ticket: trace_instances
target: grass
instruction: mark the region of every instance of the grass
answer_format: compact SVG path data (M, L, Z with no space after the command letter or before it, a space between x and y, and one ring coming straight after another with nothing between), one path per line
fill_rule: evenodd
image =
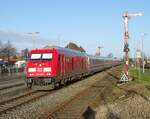
M123 85L117 86L119 85L113 85L112 88L112 92L111 96L110 96L107 98L110 103L112 102L112 103L116 100L120 99L121 100L125 98L124 96L129 93L126 91L134 91L147 97L150 97L150 75L148 74L143 74L142 72L142 68L140 71L134 68L130 68L129 71L129 76L134 78L135 79L134 81L130 81L127 83ZM145 72L149 72L150 74L150 69L145 69Z
M141 68L139 71L139 69L131 68L129 70L129 74L131 77L135 77L133 78L140 81L146 81L150 82L150 75L146 74L143 73ZM145 72L149 72L150 74L150 69L145 69Z
M141 70L133 68L130 68L129 71L129 75L135 79L135 81L131 83L135 84L139 84L145 86L146 89L150 90L150 69L145 69L145 72L149 72L149 74L145 74L142 72L142 68Z
M118 98L119 100L119 97L122 97L120 96L125 95L125 91L121 89L121 88L116 85L113 85L112 87L112 91L111 96L109 96L107 97L107 101L110 103L114 103L114 100L115 102Z

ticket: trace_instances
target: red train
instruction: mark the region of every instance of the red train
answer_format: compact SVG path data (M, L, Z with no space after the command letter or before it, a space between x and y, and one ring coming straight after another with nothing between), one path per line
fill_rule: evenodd
M62 84L66 85L67 83L68 82L74 80L79 79L85 76L92 74L101 70L105 68L112 67L110 66L118 65L118 61L115 61L111 59L106 58L102 58L94 56L91 56L81 52L65 48L57 47L53 46L55 47L50 47L47 49L41 49L31 50L27 64L27 68L26 72L27 80L26 79L27 86L31 88L34 83L34 85L38 85L45 86L51 84L52 88L55 88L57 84L58 86Z

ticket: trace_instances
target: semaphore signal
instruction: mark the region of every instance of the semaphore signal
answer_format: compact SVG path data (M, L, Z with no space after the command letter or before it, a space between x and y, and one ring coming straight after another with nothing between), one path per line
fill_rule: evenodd
M129 46L128 42L129 38L128 25L129 19L131 19L131 17L139 16L143 16L143 14L141 13L131 13L125 12L124 14L123 12L124 26L124 31L125 29L124 38L124 50L125 54L124 61L125 61L124 66L124 73L121 78L120 81L122 82L123 81L124 82L129 81L129 76L128 72L129 64L129 53L128 55L129 50Z

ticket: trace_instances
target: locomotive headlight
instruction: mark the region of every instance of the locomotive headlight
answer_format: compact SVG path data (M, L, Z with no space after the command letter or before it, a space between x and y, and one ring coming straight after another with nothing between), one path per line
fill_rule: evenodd
M47 67L49 68L44 68L44 72L51 72L51 67Z
M28 72L36 72L36 68L28 68Z

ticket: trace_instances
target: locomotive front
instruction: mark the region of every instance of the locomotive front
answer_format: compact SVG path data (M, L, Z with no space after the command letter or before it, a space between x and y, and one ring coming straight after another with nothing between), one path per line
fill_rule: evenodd
M27 86L31 88L33 84L36 85L47 85L52 83L53 76L54 78L56 74L55 70L56 68L55 56L56 58L55 54L56 54L54 50L47 50L43 49L45 50L32 50L30 53L29 58L27 64L26 74L27 80L26 79Z

